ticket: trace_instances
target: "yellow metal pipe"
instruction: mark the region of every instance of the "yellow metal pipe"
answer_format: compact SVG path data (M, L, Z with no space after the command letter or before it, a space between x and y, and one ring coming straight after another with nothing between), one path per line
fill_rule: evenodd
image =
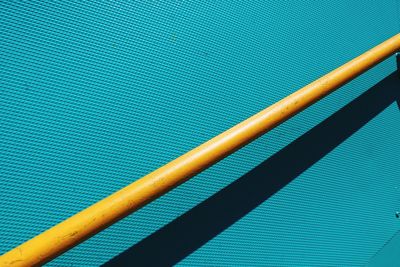
M71 217L6 253L0 257L0 266L37 266L47 262L133 212L194 176L212 165L293 116L388 57L400 50L400 34L396 35L349 62L322 77L269 107L176 159L102 200Z

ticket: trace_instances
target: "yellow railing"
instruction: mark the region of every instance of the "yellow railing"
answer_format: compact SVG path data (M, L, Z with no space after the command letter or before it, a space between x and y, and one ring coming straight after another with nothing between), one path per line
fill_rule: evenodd
M293 116L390 56L400 50L400 33L384 42L283 99L269 107L174 160L122 189L71 217L6 253L0 257L0 266L37 266L47 262L145 205L151 201L164 194L217 162Z

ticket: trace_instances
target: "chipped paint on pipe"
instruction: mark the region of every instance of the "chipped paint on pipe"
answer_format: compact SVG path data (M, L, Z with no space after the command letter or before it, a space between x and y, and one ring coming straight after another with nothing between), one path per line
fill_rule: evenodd
M379 45L306 86L269 107L176 159L102 200L15 248L0 257L0 266L38 266L47 262L145 205L151 201L164 194L242 147L250 142L293 116L390 56L400 50L400 34L397 34Z

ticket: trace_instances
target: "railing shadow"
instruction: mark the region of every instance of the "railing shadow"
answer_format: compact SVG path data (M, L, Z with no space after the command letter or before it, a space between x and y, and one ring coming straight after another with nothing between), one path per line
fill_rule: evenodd
M236 222L285 186L331 151L396 100L400 107L400 79L395 72L387 77L325 120L294 141L249 172L223 189L174 220L107 262L104 266L170 266L177 263Z

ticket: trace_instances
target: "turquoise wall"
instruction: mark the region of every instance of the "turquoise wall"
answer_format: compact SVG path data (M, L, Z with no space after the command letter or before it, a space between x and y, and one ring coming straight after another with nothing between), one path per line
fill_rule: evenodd
M55 2L1 1L0 6L0 118L1 122L0 155L0 254L8 250L153 170L296 90L399 32L400 28L399 1L333 1L209 1L197 2L171 1L131 1ZM400 138L399 107L392 99L364 125L335 145L330 152L318 158L286 186L239 216L207 238L208 242L192 244L192 251L179 252L170 262L185 265L257 265L286 266L301 265L362 266L400 229L400 220L394 216L400 208ZM51 262L48 266L99 266L126 250L241 177L349 103L395 70L395 61L392 57L292 119L173 191ZM288 164L281 160L282 170L290 170L297 161L310 156L304 148L302 154L286 156ZM203 231L216 219L206 210L198 228ZM253 187L267 187L280 181L267 168L265 176L267 183ZM324 146L324 136L316 136L313 148ZM240 198L252 197L251 190L246 188ZM333 126L327 136L340 136ZM151 256L157 259L159 251L154 251Z

